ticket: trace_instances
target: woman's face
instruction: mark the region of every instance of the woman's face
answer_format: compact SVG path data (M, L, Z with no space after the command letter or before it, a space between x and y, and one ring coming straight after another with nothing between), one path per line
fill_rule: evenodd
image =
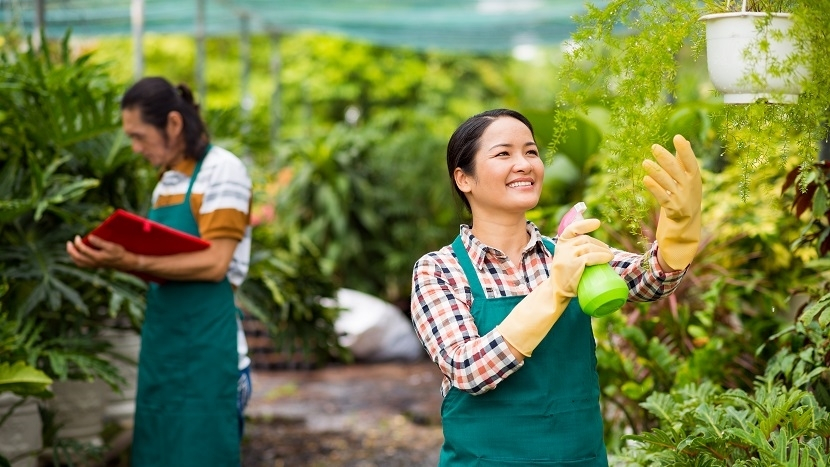
M180 131L171 133L171 129L175 130L175 122L169 122L166 129L167 139L165 133L154 126L144 122L141 117L140 108L128 108L121 111L123 132L130 138L133 152L143 155L154 167L161 167L170 168L183 158L184 143Z
M474 215L487 212L493 214L506 213L523 215L538 203L543 183L544 165L540 157L538 148L528 127L520 121L510 117L499 117L491 123L481 136L473 174L464 174L460 168L456 169L455 178L459 188L466 194Z

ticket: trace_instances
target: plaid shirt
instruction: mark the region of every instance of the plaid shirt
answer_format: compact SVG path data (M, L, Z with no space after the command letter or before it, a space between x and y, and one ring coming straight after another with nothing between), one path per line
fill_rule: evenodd
M450 245L421 257L414 267L411 303L411 317L417 333L427 352L445 376L441 389L442 395L446 395L452 386L475 395L484 393L494 388L504 379L522 367L523 363L514 358L501 334L495 329L484 335L479 334L471 313L472 296L468 281ZM461 238L473 264L479 271L478 277L488 298L525 295L549 277L549 268L553 256L543 243L541 234L535 225L528 221L527 226L530 239L523 251L522 264L514 265L502 251L484 245L473 235L469 226L461 225ZM656 257L657 246L656 241L644 255L613 249L614 259L610 264L629 285L629 301L653 301L670 294L679 284L686 271L662 272Z

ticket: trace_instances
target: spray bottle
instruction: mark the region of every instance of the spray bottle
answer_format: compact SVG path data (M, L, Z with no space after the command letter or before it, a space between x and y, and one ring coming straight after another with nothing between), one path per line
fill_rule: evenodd
M602 317L619 310L627 300L628 294L628 288L626 283L613 269L609 264L600 264L586 267L578 284L577 295L580 306L585 313L593 317ZM587 207L584 202L579 202L564 215L558 228L558 235L561 235L567 226L574 221L582 220Z

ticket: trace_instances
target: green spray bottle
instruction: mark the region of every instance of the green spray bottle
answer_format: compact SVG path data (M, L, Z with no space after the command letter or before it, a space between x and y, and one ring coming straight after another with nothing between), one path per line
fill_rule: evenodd
M603 317L620 309L628 299L628 286L619 274L608 264L586 266L579 283L577 290L577 297L583 312L593 317ZM579 202L564 215L560 223L557 234L560 235L571 222L584 219L583 215L587 208L584 202Z

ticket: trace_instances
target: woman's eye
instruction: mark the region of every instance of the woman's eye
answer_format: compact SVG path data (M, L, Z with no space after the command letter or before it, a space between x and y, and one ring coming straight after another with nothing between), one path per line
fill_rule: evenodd
M539 155L538 151L534 150L530 150L526 153L537 157L539 156Z
M506 151L505 151L498 153L497 156L507 156L511 155Z

